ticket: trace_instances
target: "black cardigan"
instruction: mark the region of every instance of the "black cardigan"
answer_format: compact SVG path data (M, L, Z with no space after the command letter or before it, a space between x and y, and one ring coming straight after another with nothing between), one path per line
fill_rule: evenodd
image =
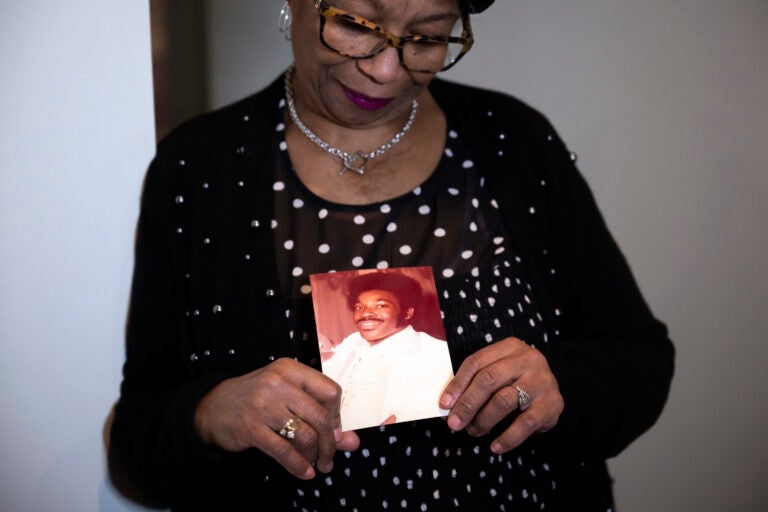
M215 384L298 352L287 331L272 237L273 120L283 92L280 78L263 91L230 106L186 123L160 144L146 177L137 232L134 277L131 295L123 382L112 431L112 456L141 490L179 509L207 505L220 510L242 498L262 502L290 487L290 476L256 449L235 455L201 445L194 434L193 415L197 403ZM560 459L573 461L573 471L558 478L562 502L583 511L610 503L610 487L604 460L617 454L656 421L666 400L673 371L674 350L663 325L652 316L571 155L543 116L515 99L499 93L435 80L430 88L452 124L459 127L500 204L500 210L523 261L549 331L560 335L541 348L557 378L566 405L557 427L534 440Z

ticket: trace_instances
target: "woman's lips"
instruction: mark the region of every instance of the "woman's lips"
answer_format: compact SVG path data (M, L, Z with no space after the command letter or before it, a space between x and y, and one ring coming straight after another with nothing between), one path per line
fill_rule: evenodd
M346 97L355 105L360 108L368 110L377 110L389 104L394 98L375 98L367 96L346 87L342 85L342 89Z

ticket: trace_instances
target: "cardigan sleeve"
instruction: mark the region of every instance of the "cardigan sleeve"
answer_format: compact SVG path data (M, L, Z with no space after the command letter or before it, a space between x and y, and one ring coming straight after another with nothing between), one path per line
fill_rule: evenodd
M110 464L129 485L128 492L137 491L174 508L207 506L219 510L246 492L278 499L279 482L291 476L271 458L255 448L236 453L202 444L194 428L194 413L201 399L216 385L226 379L245 374L293 352L287 339L282 302L268 294L254 292L279 288L271 251L263 249L269 242L269 232L255 226L266 226L270 209L270 173L254 171L252 155L239 148L242 140L264 140L273 128L264 111L282 95L282 82L278 80L267 89L225 108L187 122L158 144L156 155L146 175L136 233L134 269L126 334L126 353L120 399L116 405L110 440ZM215 244L195 243L212 232ZM245 178L251 187L227 186ZM255 156L264 145L253 145ZM221 315L214 304L225 304Z
M674 349L664 325L655 318L643 298L625 258L610 233L587 184L562 144L556 137L551 145L548 168L556 174L550 174L549 221L549 241L553 246L552 269L542 269L554 282L552 296L561 331L560 338L542 349L558 381L566 405L557 427L545 436L552 448L583 458L608 458L616 455L656 422L667 399L674 367Z
M146 178L135 242L135 262L126 335L126 354L120 398L116 406L111 438L111 455L131 482L153 498L175 503L196 499L191 490L202 487L189 484L204 475L220 460L221 454L204 446L198 439L193 427L193 415L198 402L210 389L228 376L220 373L192 379L181 361L182 347L173 264L166 234L170 226L166 225L163 202L173 202L173 196L168 197L162 182L160 164L157 158L151 166ZM182 488L185 493L176 495Z

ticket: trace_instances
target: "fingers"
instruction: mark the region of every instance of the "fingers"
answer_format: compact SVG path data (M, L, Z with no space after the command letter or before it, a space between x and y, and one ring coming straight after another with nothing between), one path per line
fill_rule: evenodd
M539 397L538 403L534 401L529 409L515 418L511 425L498 437L491 444L491 449L494 453L501 454L516 448L534 433L547 431L555 426L564 408L564 403L562 397L559 393L553 393L544 398Z
M518 391L511 386L505 386L498 390L478 412L467 426L466 430L470 435L477 436L481 436L486 434L498 423L519 407L519 398Z
M330 410L318 402L306 392L290 409L304 421L304 427L297 434L294 443L306 457L309 462L314 462L318 470L325 473L331 471L336 450L338 423L339 425L338 408Z
M341 434L339 411L341 391L337 384L319 372L290 359L282 359L249 374L224 381L210 391L199 404L195 414L195 425L202 440L234 452L254 447L272 457L294 476L305 479L315 477L314 463L318 471L327 472L333 468L333 458L337 449L354 450L360 444L356 435ZM279 433L294 416L302 421L295 427L293 439L283 438Z
M563 400L556 381L543 354L516 338L508 338L482 349L466 359L453 379L446 388L440 402L441 407L451 408L447 421L449 428L455 431L463 429L472 436L484 436L513 413L519 411L508 428L492 443L492 450L497 453L503 453L518 446L533 433L550 429L555 425L563 409ZM528 395L528 407L523 413L520 406L521 395L516 386Z
M468 357L461 366L453 380L448 384L440 402L441 407L451 409L447 420L449 428L455 431L465 428L476 416L482 407L494 397L499 390L511 384L519 378L522 367L515 359L520 351L518 343L528 347L518 340L510 338L485 348ZM503 394L495 401L503 401L508 398Z
M295 477L306 480L314 478L315 471L310 462L311 457L307 457L306 453L302 453L302 446L308 446L307 441L300 441L312 435L304 431L304 425L293 440L286 439L280 436L272 429L265 427L261 427L255 434L257 438L266 439L266 441L260 444L261 450L267 455L271 457Z
M345 432L341 433L339 429L338 431L337 431L339 435L337 439L337 444L336 446L337 450L346 451L354 451L358 449L360 445L360 440L356 432L352 431Z

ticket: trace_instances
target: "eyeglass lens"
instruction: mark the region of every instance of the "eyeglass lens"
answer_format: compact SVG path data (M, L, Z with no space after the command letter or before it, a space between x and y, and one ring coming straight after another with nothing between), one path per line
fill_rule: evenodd
M346 18L332 14L326 15L321 34L326 45L340 53L353 58L364 58L378 53L387 43L389 37L385 34ZM403 65L409 70L435 72L439 71L453 63L461 54L464 47L463 43L415 40L407 42L403 45L402 54ZM450 35L456 36L461 34L462 28L461 20L457 20Z

